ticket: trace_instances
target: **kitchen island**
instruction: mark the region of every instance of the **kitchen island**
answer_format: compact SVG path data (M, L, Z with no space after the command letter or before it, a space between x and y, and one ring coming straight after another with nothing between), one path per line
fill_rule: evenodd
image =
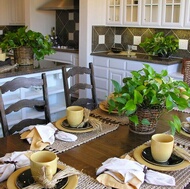
M55 121L60 118L65 116L65 108L66 110L65 97L62 76L62 72L61 68L64 66L68 66L69 67L73 65L71 64L63 63L59 63L48 61L40 61L40 63L37 62L33 65L22 66L18 66L9 71L2 73L0 73L0 86L6 82L11 80L17 77L33 77L37 78L41 77L41 73L46 73L48 89L48 93L50 108L51 117L51 121ZM42 89L34 86L28 89L22 89L9 94L9 93L4 96L5 101L5 105L9 105L16 101L20 99L28 98L33 99L38 99L42 97ZM26 109L16 112L12 117L8 116L8 122L12 125L26 117L28 118L39 117L39 118L44 116L43 113L38 110L34 108L32 110ZM2 136L2 132L0 128L0 136ZM0 65L0 69L2 68Z

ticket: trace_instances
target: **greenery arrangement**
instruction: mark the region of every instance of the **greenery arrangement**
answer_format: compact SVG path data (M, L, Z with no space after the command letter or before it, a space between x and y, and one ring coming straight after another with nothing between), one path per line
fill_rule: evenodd
M167 111L171 111L175 106L180 110L190 107L190 89L187 83L180 81L176 81L169 77L167 70L162 70L161 73L157 73L150 65L144 63L144 67L140 70L131 72L132 76L123 79L123 87L116 81L112 80L114 87L113 97L108 100L109 109L109 113L117 109L119 114L126 114L129 118L130 121L134 123L136 127L140 124L147 125L147 127L150 123L147 119L143 119L141 123L139 121L139 117L135 114L139 108L150 109L148 110L160 108L160 112ZM180 132L181 128L181 122L177 116L173 116L173 121L170 121L169 124L171 126L172 134L174 135L176 131Z
M13 49L13 50L19 47L25 46L27 47L31 47L34 54L34 58L37 60L41 60L44 59L44 56L47 55L55 53L55 52L52 48L52 44L50 41L49 36L45 36L43 35L39 32L37 32L30 30L27 31L27 27L20 27L16 32L12 32L10 31L6 33L2 40L0 44L0 48L5 52L9 51Z
M172 35L169 35L165 36L163 32L158 32L151 38L146 38L145 41L140 43L139 46L143 48L145 51L146 52L151 55L157 55L163 57L167 57L176 52L179 48L179 40Z

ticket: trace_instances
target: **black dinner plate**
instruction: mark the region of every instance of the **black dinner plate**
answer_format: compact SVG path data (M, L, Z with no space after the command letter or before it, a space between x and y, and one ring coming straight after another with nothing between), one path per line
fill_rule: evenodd
M92 126L92 124L91 126L88 122L86 123L85 123L83 127L71 127L68 122L66 118L62 123L62 127L70 130L85 130L93 127Z
M21 189L30 185L34 183L35 182L32 176L31 171L32 170L28 169L26 170L19 175L16 180L16 186L20 189ZM68 177L61 179L60 180L56 185L54 189L61 189L65 187L67 185L68 181ZM57 169L57 171L59 171L62 169ZM43 187L42 189L44 189Z
M181 158L173 154L171 156L168 161L164 162L160 163L162 162L158 162L153 159L151 152L151 148L149 147L145 148L142 152L142 158L149 163L154 165L163 166L174 166L179 164L183 162L184 160Z

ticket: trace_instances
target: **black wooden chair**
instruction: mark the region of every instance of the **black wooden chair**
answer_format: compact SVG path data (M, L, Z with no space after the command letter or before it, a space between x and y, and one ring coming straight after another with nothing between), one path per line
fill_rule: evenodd
M48 97L47 84L46 75L44 72L41 77L42 78L32 78L18 77L12 80L5 83L1 86L0 87L0 116L3 133L3 136L7 136L13 134L14 132L22 130L25 127L31 125L42 124L46 124L50 122L51 121L50 114ZM5 104L3 97L5 93L12 92L16 91L17 89L35 87L37 86L42 87L42 91L43 95L42 99L29 99L25 98L18 101L12 104L7 107ZM35 109L35 111L40 108L40 111L44 112L44 116L41 116L44 118L28 118L24 119L13 125L8 125L7 115L14 112L21 110L26 107Z
M66 66L62 68L63 80L64 88L65 92L65 96L66 106L76 105L81 106L87 108L91 110L96 108L98 105L96 94L96 89L94 75L94 71L93 64L91 63L89 63L89 68L85 67L73 66L75 67L70 68L66 67ZM85 73L86 79L86 83L79 82L74 84L73 86L69 84L74 80L76 81L82 75L84 75ZM76 97L75 95L79 93L80 91L81 90L86 90L90 97L89 98L85 97Z

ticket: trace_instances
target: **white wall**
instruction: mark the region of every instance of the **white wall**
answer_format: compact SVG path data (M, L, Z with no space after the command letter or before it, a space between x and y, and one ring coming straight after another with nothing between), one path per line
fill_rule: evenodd
M25 25L29 27L27 28L35 31L40 32L44 35L52 34L51 33L51 28L54 27L55 27L56 17L55 19L56 12L54 11L46 11L38 10L38 8L46 2L50 1L48 0L25 0Z
M106 0L80 0L80 4L79 21L80 26L79 27L79 65L81 66L88 67L88 63L91 62L92 62L92 56L90 55L92 51L91 49L92 45L92 26L95 25L105 25L106 21ZM79 96L88 96L88 94L84 94L84 92L80 92ZM84 80L86 79L82 78L84 79L79 78L81 82L85 82Z

